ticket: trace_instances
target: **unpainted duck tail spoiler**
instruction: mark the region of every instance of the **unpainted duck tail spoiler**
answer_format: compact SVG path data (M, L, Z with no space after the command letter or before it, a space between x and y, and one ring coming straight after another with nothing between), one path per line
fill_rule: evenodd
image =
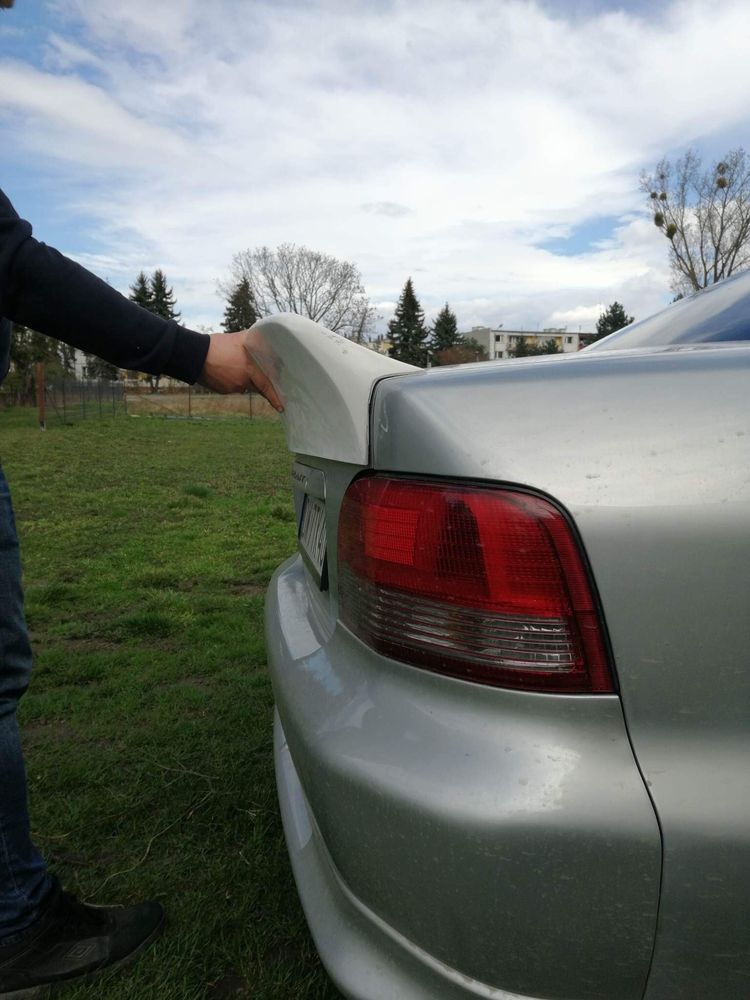
M367 465L369 446L369 407L374 386L382 378L421 370L352 342L308 319L292 313L283 313L262 320L253 327L248 337L247 350L271 380L284 405L283 419L288 449L294 453L361 465Z

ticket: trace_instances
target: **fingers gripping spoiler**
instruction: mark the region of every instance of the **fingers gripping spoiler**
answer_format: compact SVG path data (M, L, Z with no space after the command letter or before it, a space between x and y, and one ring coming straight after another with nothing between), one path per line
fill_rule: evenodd
M292 313L284 313L260 321L250 330L246 349L272 381L284 404L283 418L288 449L292 452L361 465L368 463L369 406L374 385L383 377L414 372L419 369L356 344L310 320Z

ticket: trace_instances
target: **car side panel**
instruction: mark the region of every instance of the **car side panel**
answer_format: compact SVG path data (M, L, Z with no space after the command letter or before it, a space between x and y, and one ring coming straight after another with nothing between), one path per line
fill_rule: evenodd
M266 614L270 671L286 742L319 838L346 892L409 947L466 979L466 995L492 996L492 990L564 1000L641 1000L655 935L661 856L659 833L652 807L636 767L617 696L549 696L483 687L409 667L375 654L339 625L327 639L315 628L309 580L299 559L279 570L270 587ZM306 875L298 873L298 885L317 937L327 937L314 899L305 898ZM325 956L334 974L345 958L334 951Z
M614 655L628 730L660 821L665 852L657 945L647 992L648 1000L681 1000L714 996L727 1000L748 1000L750 986L750 632L750 350L743 346L631 355L627 352L482 366L384 382L378 387L373 416L374 462L380 469L519 484L549 493L568 509L581 535L599 591Z
M316 946L326 968L341 993L351 1000L448 1000L542 1000L508 992L477 982L436 960L385 923L351 893L333 865L311 813L294 766L279 717L276 712L274 730L276 774L281 813L288 850L299 893Z

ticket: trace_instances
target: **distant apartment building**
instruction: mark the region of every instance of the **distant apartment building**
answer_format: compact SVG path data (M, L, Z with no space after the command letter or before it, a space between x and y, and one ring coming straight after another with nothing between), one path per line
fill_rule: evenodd
M563 328L551 328L540 331L505 330L501 327L496 329L483 326L474 326L470 331L462 334L463 337L474 339L486 349L490 360L511 358L520 340L524 340L528 346L538 347L550 340L554 340L558 350L563 353L574 353L591 343L596 334L581 332L572 333Z

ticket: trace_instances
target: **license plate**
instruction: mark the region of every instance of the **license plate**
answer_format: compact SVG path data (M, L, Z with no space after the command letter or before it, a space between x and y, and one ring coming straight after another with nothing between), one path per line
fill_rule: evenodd
M327 584L327 570L326 559L327 545L325 511L325 505L323 501L310 495L305 495L303 505L299 533L299 542L300 550L307 565L319 586L324 589Z

